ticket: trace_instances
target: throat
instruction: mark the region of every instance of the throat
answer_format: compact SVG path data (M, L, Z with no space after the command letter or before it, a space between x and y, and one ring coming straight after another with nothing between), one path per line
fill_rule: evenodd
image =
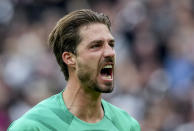
M104 115L104 111L102 107L98 109L87 109L87 108L82 110L82 112L79 112L77 116L75 116L79 118L79 119L88 123L94 123L98 122L103 119Z
M63 92L63 96L64 102L67 107L68 110L75 116L81 120L90 123L95 123L99 121L103 118L104 114L104 111L101 104L101 94L99 97L97 94L97 96L93 94L93 95L88 92L89 91L84 91L82 87L81 86L79 90L74 90L74 92L68 92L68 90L67 90Z

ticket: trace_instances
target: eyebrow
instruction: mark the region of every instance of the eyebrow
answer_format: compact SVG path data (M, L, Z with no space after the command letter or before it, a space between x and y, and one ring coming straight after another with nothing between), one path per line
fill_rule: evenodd
M89 43L92 43L101 42L105 40L94 40ZM109 42L115 42L115 40L114 39L110 39Z

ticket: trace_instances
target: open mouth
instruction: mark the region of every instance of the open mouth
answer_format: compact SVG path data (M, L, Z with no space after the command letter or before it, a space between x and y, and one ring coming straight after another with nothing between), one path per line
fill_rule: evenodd
M102 68L100 73L103 78L103 79L112 80L113 76L113 65L109 64L110 65L106 65Z

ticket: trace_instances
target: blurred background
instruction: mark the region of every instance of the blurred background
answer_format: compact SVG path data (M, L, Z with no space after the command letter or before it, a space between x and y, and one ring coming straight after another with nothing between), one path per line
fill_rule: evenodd
M112 32L116 40L116 52L117 52L115 89L113 93L109 94L104 94L104 98L113 104L125 110L131 115L138 120L143 131L194 131L194 32L194 0L0 0L0 131L6 130L10 123L18 118L40 101L50 96L59 92L64 88L66 83L58 65L51 51L48 47L48 36L58 20L68 12L76 9L89 8L99 12L103 12L109 16L112 22Z

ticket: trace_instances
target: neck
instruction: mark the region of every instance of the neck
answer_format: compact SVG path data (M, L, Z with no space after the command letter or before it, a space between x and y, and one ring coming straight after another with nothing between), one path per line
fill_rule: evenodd
M104 112L101 103L101 93L99 93L89 88L85 87L83 87L80 83L76 82L79 81L74 79L69 79L65 90L63 93L63 98L66 105L69 111L74 115L80 119L89 123L95 123L102 119L104 115Z

